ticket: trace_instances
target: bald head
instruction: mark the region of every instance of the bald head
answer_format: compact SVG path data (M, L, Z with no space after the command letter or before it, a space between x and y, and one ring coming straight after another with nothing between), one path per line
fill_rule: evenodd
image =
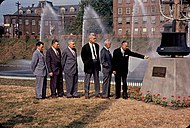
M94 33L90 33L89 38L89 42L91 43L95 43L96 41L96 35Z
M125 50L129 48L128 43L127 41L123 41L121 46L123 50Z
M104 43L104 45L108 50L111 46L111 43L109 39L106 39Z
M70 40L68 41L68 45L71 49L75 48L75 44L74 40Z

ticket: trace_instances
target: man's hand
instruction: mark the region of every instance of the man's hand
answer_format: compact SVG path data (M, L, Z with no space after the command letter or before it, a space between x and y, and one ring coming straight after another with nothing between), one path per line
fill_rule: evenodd
M149 59L149 56L144 56L144 59Z
M49 76L53 76L53 72L51 72L50 71Z

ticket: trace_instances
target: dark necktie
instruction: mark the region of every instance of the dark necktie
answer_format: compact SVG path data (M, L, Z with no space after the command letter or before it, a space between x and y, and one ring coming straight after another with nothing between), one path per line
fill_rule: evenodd
M94 45L92 44L93 53L96 60L96 57L97 59L95 52Z

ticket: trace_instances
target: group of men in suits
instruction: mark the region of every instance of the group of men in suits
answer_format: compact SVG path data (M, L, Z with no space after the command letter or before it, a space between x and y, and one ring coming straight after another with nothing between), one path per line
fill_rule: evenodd
M99 46L96 42L96 36L93 32L89 36L89 42L85 44L82 48L81 53L81 57L84 64L84 70L85 74L84 83L84 90L85 100L90 98L89 90L90 92L90 81L92 74L94 79L95 98L100 98L109 99L110 95L110 88L112 73L115 75L116 88L115 91L115 99L121 98L121 78L123 83L123 91L122 96L125 100L128 98L127 91L127 82L126 82L128 71L128 64L129 56L132 56L144 59L146 59L149 57L130 51L128 47L128 42L124 41L121 43L121 47L115 49L113 53L113 58L109 50L111 46L110 40L106 40L103 47L100 52L100 58L99 55ZM63 88L63 76L62 72L64 72L66 84L66 98L79 98L78 89L78 73L77 54L75 46L75 42L72 40L68 40L68 48L64 49L62 55L59 46L59 41L53 38L52 42L52 46L47 50L46 55L46 60L45 62L43 51L44 43L39 41L36 45L36 50L33 54L31 66L33 72L36 77L36 99L44 99L46 96L47 73L50 77L50 83L51 97L54 98L59 97L63 97L64 93ZM102 91L102 95L100 95L100 90L99 71L101 71L101 64L102 66L103 80Z
M34 75L36 76L36 98L38 99L42 99L46 98L47 75L47 73L50 77L50 83L51 97L54 98L59 97L63 97L64 93L63 86L63 76L62 72L64 72L65 73L67 98L71 98L72 97L77 98L79 97L78 92L78 79L77 56L75 47L75 43L73 40L69 40L68 43L68 47L61 53L59 41L57 39L53 39L52 41L52 45L46 52L46 62L43 52L44 43L40 41L36 43L36 49L32 57L31 67Z
M133 52L129 49L127 40L121 43L121 47L115 49L113 53L113 58L109 50L111 46L111 42L107 39L104 43L104 47L102 48L100 54L101 52L100 59L99 56L99 46L96 42L96 35L92 32L89 36L89 42L85 44L82 48L81 54L82 60L84 64L85 79L84 80L85 94L85 98L89 100L90 80L90 79L93 74L94 80L95 96L96 98L100 97L108 99L109 99L110 95L110 87L112 72L115 76L115 83L116 81L115 90L115 99L117 99L121 97L121 80L122 78L123 86L123 91L122 96L125 100L126 99L128 98L127 89L127 82L126 82L128 71L128 64L129 56L137 57L140 58L144 59L148 59L150 57L137 53ZM99 76L99 72L101 69L100 63L102 65L103 79L102 91L102 95L100 96L100 87Z

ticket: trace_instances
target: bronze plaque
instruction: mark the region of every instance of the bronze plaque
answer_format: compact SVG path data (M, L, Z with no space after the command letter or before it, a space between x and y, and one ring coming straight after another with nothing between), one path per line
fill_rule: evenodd
M153 67L153 69L152 76L157 77L165 77L166 73L166 67Z

